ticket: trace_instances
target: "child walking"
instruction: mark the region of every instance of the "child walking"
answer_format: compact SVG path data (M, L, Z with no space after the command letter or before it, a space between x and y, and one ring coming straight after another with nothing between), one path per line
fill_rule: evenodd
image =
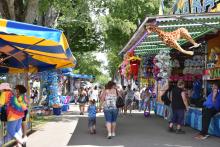
M96 107L95 103L96 103L94 99L92 101L91 99L89 104L88 111L88 125L90 134L96 134Z

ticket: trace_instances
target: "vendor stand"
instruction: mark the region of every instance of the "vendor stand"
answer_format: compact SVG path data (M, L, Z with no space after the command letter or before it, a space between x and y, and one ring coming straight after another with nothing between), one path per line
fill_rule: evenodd
M193 84L195 78L202 80L202 87L205 88L207 84L206 80L203 75L203 72L206 71L208 62L207 58L207 53L212 52L215 47L211 47L212 42L218 43L219 41L220 17L220 13L216 12L214 13L192 14L176 14L167 16L163 16L147 17L132 37L127 44L119 54L125 54L125 56L127 52L134 52L134 55L139 56L153 56L158 60L157 54L161 54L159 58L164 55L160 52L169 52L170 58L173 61L168 66L166 70L162 70L164 75L158 77L162 67L165 67L156 61L155 65L159 68L159 73L156 68L155 70L157 77L154 78L157 80L157 101L156 114L163 116L164 114L164 106L161 100L161 94L164 89L166 89L166 81L176 81L180 79L187 81L188 86ZM171 50L172 48L165 42L159 38L161 34L155 33L149 33L146 29L147 27L152 25L152 23L164 31L169 32L175 31L179 28L183 28L189 31L189 35L197 42L201 44L195 48L191 49L194 53L193 56L181 53L176 50ZM179 39L178 43L182 48L186 50L190 50L189 41L185 39ZM220 124L219 122L214 125L215 129L213 130L219 130ZM209 72L217 74L219 70L215 71L211 71ZM218 136L220 135L212 132L211 130L210 133ZM168 67L172 68L170 73ZM189 113L188 116L194 119ZM201 95L201 97L206 97L206 95ZM191 126L191 122L188 122L189 124ZM213 41L214 38L217 41ZM198 119L196 120L198 124ZM217 45L218 48L220 45ZM215 50L219 50L219 48Z
M76 63L76 61L72 54L65 37L62 31L34 25L12 21L0 19L0 56L1 60L0 61L0 73L14 74L17 73L27 73L26 82L26 86L29 91L28 77L28 73L42 72L42 71L55 69L59 68L74 67ZM1 130L0 132L1 136L0 141L0 147L7 142L12 139L6 136L6 132L5 127L1 122L0 125ZM28 128L31 129L31 121L29 116L28 123Z

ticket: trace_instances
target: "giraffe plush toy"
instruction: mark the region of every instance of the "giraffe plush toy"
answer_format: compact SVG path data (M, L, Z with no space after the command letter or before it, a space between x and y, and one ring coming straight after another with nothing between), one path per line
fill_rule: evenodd
M160 29L160 28L153 24L149 24L146 28L147 32L149 33L153 32L157 33L160 39L168 46L172 48L176 49L181 52L185 54L192 55L195 53L192 51L187 51L182 48L178 43L177 41L181 38L183 38L187 40L191 43L193 44L193 46L189 48L195 48L200 46L201 44L196 43L190 35L187 29L183 28L180 28L172 32L166 32Z

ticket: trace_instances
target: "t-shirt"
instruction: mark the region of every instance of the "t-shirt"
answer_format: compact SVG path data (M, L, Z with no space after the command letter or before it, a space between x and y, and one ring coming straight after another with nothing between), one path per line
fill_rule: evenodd
M218 112L220 109L220 92L218 92L216 97L215 104L212 99L213 93L209 94L206 101L203 103L204 106L208 108L213 108L214 107Z
M137 100L141 100L140 93L139 91L136 91L134 95L135 99Z
M13 95L11 91L5 91L1 93L0 100L0 104L1 106L6 105L7 115L7 121L14 121L19 119L23 117L24 115L24 110L28 109L27 108L27 104L25 104L24 99L21 95L18 99L17 97Z
M99 95L98 90L92 90L90 95L90 99L94 100L93 99L96 101L98 100L98 93Z
M128 90L127 92L126 99L128 99L133 100L134 98L134 91L132 90Z
M78 96L79 93L78 90L74 90L74 93L73 91L74 96Z
M88 117L93 118L97 117L96 116L96 106L94 105L90 105L88 108Z
M171 104L172 108L176 110L179 109L185 109L185 105L183 101L182 95L180 94L184 91L182 89L176 86L174 88L173 86L171 93L172 91L172 100Z
M105 109L117 109L116 104L117 96L112 94L107 94L105 98L104 110Z

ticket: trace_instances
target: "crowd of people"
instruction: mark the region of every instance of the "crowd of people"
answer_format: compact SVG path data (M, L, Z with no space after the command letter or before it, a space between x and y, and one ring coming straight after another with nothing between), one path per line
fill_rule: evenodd
M109 81L105 86L104 88L99 88L96 86L88 88L82 87L79 90L75 89L73 95L75 104L79 104L80 115L84 115L85 111L85 107L87 103L89 105L87 110L88 114L88 122L89 130L90 134L95 134L96 132L95 127L96 129L95 123L96 125L96 119L95 117L97 112L104 112L105 117L106 121L106 126L108 134L107 137L109 139L115 136L116 123L117 117L119 113L126 115L128 110L130 115L132 114L132 110L137 110L141 111L146 112L150 114L151 107L150 103L152 96L152 94L148 88L144 88L140 90L137 88L133 88L133 90L131 85L121 87L121 86L111 81ZM123 102L122 101L120 106L117 105L117 101L119 97L121 98Z
M150 114L151 106L152 94L149 88L144 88L140 90L133 88L129 84L127 87L123 86L122 88L110 80L103 89L92 88L88 91L82 88L79 93L78 100L80 107L80 113L82 116L84 112L84 108L88 99L89 105L88 111L89 119L89 128L91 135L96 133L95 127L96 121L96 113L103 111L105 116L107 133L107 138L110 139L116 135L116 122L118 114L121 113L126 115L128 110L130 115L132 114L132 110L136 109L140 111L147 112ZM188 111L192 100L193 92L191 96L187 89L184 81L180 80L175 83L170 83L169 85L162 95L161 98L165 105L164 116L169 122L168 129L169 132L173 132L177 134L185 134L185 131L181 128L184 124L185 116L186 111ZM216 82L212 82L212 89L205 100L202 105L202 130L194 137L197 139L205 139L209 136L208 134L208 130L211 119L214 115L220 111L220 90L219 92L220 85ZM122 107L117 107L117 100L120 96L123 100L123 104L124 103Z
M27 138L26 119L28 111L28 106L29 102L25 94L28 90L22 85L17 85L12 89L9 83L1 83L0 86L1 95L0 96L1 119L1 120L5 125L6 123L7 133L10 137L15 139L17 143L16 146L19 147L25 147L26 145Z
M194 101L193 106L195 106L195 94L189 95L185 84L184 81L180 80L176 83L170 83L169 85L162 95L161 98L165 105L165 109L164 113L165 119L167 119L169 122L168 130L171 132L174 132L178 134L183 134L186 132L185 131L181 129L184 124L185 112L189 110L190 102ZM208 134L208 130L211 120L212 117L219 112L220 112L220 89L219 91L220 86L218 82L214 80L211 87L212 89L205 100L204 101L201 106L202 110L202 129L199 134L198 134L194 137L197 139L205 139L209 136ZM200 101L197 101L196 104L200 103ZM176 125L176 127L174 130L174 125Z
M86 88L82 87L78 90L75 90L73 94L74 102L79 104L80 115L84 115L85 111L85 105L88 104L89 105L87 110L88 114L88 125L90 134L96 134L96 113L100 112L104 112L105 119L106 123L105 124L107 132L107 138L110 139L116 135L116 126L117 118L119 113L126 115L128 112L131 116L134 109L139 111L146 112L150 115L151 107L151 101L154 96L151 90L147 87L140 90L138 88L134 88L130 85L122 87L111 81L109 81L104 88L98 88L98 85L91 88ZM1 117L1 121L5 123L7 127L6 126L8 134L17 141L17 146L25 146L27 140L26 117L28 112L28 108L29 102L25 94L28 90L22 85L16 85L13 90L8 83L1 83L0 88L1 94L0 99ZM184 134L185 132L182 128L183 124L184 126L185 112L189 110L190 102L190 97L194 94L189 95L185 85L184 81L180 80L176 83L170 83L169 85L162 95L161 98L165 105L165 109L164 113L165 119L169 120L168 131L170 132L174 132L178 134ZM208 95L206 100L202 103L202 129L200 133L195 136L195 138L200 139L204 139L208 137L208 130L210 122L212 117L220 111L220 85L216 82L212 82L212 89ZM118 98L122 99L122 102L119 103Z

